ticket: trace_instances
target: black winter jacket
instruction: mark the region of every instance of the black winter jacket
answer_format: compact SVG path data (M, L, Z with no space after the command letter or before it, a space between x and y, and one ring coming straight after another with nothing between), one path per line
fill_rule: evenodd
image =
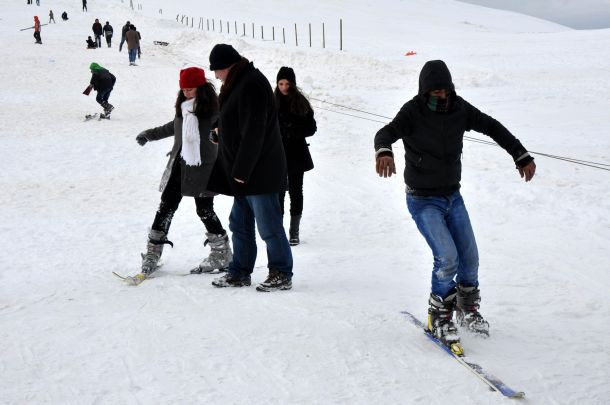
M105 24L103 28L103 31L106 37L114 35L113 34L113 27L109 24Z
M93 87L94 90L99 91L108 89L113 87L116 81L115 76L106 69L102 69L92 73L92 77L90 83Z
M224 194L241 196L273 193L277 193L285 189L286 175L286 162L281 140L273 91L267 78L249 62L238 75L232 79L233 83L228 93L221 89L221 101L218 125L219 133L219 155L207 189ZM234 178L245 180L244 184L236 182ZM240 63L231 68L236 69Z
M288 100L286 96L280 96L278 110L278 118L287 164L287 170L292 173L310 171L314 166L311 155L305 138L313 135L317 129L313 111L310 109L305 115L301 115L291 112Z
M101 24L102 23L97 22L92 25L92 29L95 35L97 35L101 36L103 33L103 28Z
M451 96L453 100L449 112L443 113L431 111L426 105L428 91L438 89L454 89L449 70L442 61L430 61L424 66L420 75L419 94L404 105L392 121L377 132L374 143L377 155L384 153L392 153L391 144L402 138L405 150L405 163L404 178L409 191L419 195L447 195L459 189L461 177L461 160L464 132L474 130L489 136L512 156L514 161L521 167L533 160L519 141L498 121L483 113L453 92Z

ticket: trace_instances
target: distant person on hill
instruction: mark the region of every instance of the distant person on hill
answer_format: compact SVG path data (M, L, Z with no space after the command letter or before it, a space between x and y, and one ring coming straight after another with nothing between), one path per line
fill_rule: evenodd
M35 39L35 43L38 44L42 44L41 37L41 25L39 20L37 16L34 16L34 33L33 35Z
M96 43L98 48L101 48L101 37L103 34L103 28L100 22L99 23L99 19L95 19L95 21L92 26L92 30L94 34Z
M294 246L300 244L299 230L303 207L303 186L304 172L311 170L314 166L306 138L311 136L316 132L317 128L313 110L308 100L296 86L296 78L293 68L283 66L278 72L276 80L275 97L278 110L278 119L287 165L288 192L290 197L290 217L289 240L290 245ZM284 214L284 203L286 190L279 193L281 213Z
M142 261L142 274L136 277L145 278L156 270L164 245L170 243L167 237L174 213L178 208L183 196L192 196L195 200L196 212L206 230L204 246L209 243L211 250L210 255L190 272L194 274L209 273L217 271L226 271L232 258L232 254L228 236L214 210L214 193L207 190L207 185L217 156L218 146L208 137L218 113L218 99L213 85L207 81L203 70L195 66L180 70L179 81L180 90L175 103L175 117L165 125L144 131L135 138L142 147L148 142L173 137L174 143L160 186L161 200L150 231L147 252Z
M110 25L108 21L106 21L106 23L103 28L103 31L106 39L107 45L110 49L111 45L111 42L113 34L113 29L111 25Z
M88 39L86 41L87 45L87 49L96 49L97 47L96 43L93 40L91 36L88 36Z
M82 0L82 6L83 12L86 12L87 10L87 0Z
M457 323L468 331L485 336L489 336L489 325L479 312L480 295L478 274L479 258L473 229L460 191L462 146L465 131L474 130L489 136L511 155L520 175L528 183L534 176L536 168L534 160L520 142L498 121L483 113L456 94L450 71L442 60L426 62L420 73L418 94L404 105L392 121L377 132L374 141L376 161L376 171L380 177L389 177L396 172L392 144L401 139L404 145L406 166L404 171L407 207L419 231L425 239L433 253L433 264L429 302L427 329L453 352L458 355L463 352L453 316L455 310Z
M52 10L50 10L49 15L49 25L51 22L56 23L56 21L54 19L54 15Z
M40 0L36 0L37 7L38 6L40 6Z
M91 62L90 67L92 75L90 82L90 86L92 89L97 91L96 101L103 107L103 117L109 117L114 108L108 101L110 95L113 89L116 80L115 76L106 69L94 62Z
M128 32L131 25L130 21L127 21L125 25L122 27L121 34L121 39L119 47L119 52L121 52L122 48L123 45L126 39L126 33Z
M126 34L126 38L128 49L130 66L136 66L136 58L139 46L139 35L134 26L130 24L130 28Z
M68 16L66 11L65 11L61 14L62 20L66 21L68 20Z
M96 49L97 47L96 43L93 40L91 36L88 36L88 39L86 41L87 45L87 49Z

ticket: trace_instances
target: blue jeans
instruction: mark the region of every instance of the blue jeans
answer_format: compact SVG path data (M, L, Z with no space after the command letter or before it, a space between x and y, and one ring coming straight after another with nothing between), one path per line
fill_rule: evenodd
M457 191L450 195L425 197L407 194L407 207L420 232L426 240L432 251L434 258L432 277L432 293L444 299L456 288L456 284L467 286L478 286L478 252L474 234L464 202L460 193Z
M101 90L97 92L96 100L99 104L103 106L104 103L108 101L110 95L113 88L108 88L110 89Z
M135 48L133 49L128 50L129 54L129 59L130 63L135 63L137 55L138 48Z
M239 196L234 197L234 201L229 220L229 227L232 232L233 252L233 259L229 266L229 275L240 277L250 275L253 271L257 254L257 249L255 231L255 219L260 236L266 243L268 263L268 268L277 270L283 273L290 279L292 275L293 261L291 251L283 225L279 202L277 193L259 195Z

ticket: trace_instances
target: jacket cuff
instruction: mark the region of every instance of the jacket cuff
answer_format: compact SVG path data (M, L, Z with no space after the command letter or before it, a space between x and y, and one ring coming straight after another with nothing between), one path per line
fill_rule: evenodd
M388 155L393 157L393 152L391 148L385 147L382 146L377 149L375 153L375 158L376 158L383 154L384 155Z
M534 160L534 158L527 152L526 152L520 156L516 159L515 158L515 163L518 168L522 168L526 166Z

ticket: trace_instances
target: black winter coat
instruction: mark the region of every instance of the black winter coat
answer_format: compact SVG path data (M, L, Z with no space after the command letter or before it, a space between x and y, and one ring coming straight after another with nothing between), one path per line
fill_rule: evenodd
M452 90L454 88L449 71L443 61L432 61L425 65L420 75L420 93L403 106L391 123L379 130L375 137L375 149L378 153L391 151L391 145L399 139L403 140L406 162L404 176L407 187L421 195L445 195L459 189L461 177L461 158L465 131L474 130L489 136L512 156L515 162L526 156L532 161L523 145L498 121L483 113L453 92L451 96L454 100L448 113L433 112L426 106L426 94L431 90L444 88Z
M285 189L286 175L286 163L278 123L274 95L269 82L261 72L250 63L233 80L232 87L228 93L221 91L221 101L218 125L219 133L219 149L218 158L209 185L209 189L223 194L239 196L278 193ZM234 178L245 180L244 184L236 182ZM236 69L238 63L231 69Z
M290 111L289 101L286 96L280 96L278 110L278 118L287 164L287 168L288 172L295 173L308 171L314 168L312 158L305 138L311 136L316 132L317 128L313 110L310 109L305 115L300 115Z
M176 160L180 160L181 170L181 191L182 195L197 197L207 197L214 196L214 193L208 191L208 183L217 155L218 147L210 141L208 135L210 131L212 119L199 119L200 147L201 165L197 166L186 165L184 161L180 156L182 144L182 131L183 117L175 117L174 120L162 126L149 129L144 132L146 139L153 141L163 139L173 135L174 142L158 191L163 192L175 167Z
M99 91L108 89L113 87L116 81L115 76L106 69L102 69L92 73L92 77L90 83L93 87L94 90Z
M103 31L106 37L114 35L113 34L113 27L109 24L105 24L103 28Z
M103 33L103 28L101 24L102 23L97 22L92 25L92 29L95 35L97 35L101 36Z

